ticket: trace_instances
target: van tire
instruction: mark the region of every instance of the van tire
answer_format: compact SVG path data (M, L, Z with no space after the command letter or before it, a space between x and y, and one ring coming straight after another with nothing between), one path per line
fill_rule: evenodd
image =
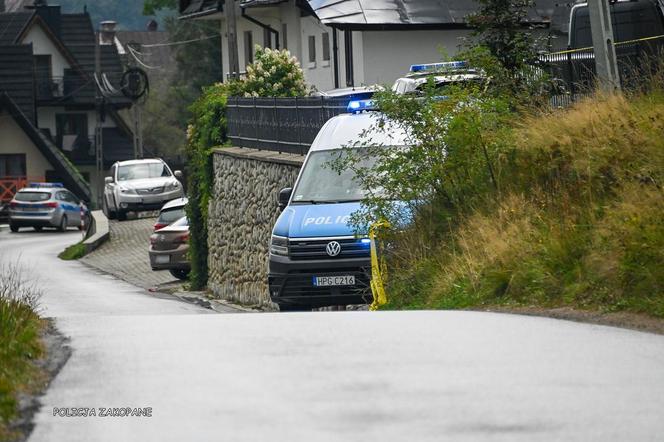
M127 212L123 210L118 210L117 215L118 222L119 221L125 221L127 218Z
M37 232L41 232L43 229L43 227L41 226L34 226L33 229Z
M14 233L15 233L19 232L19 228L18 226L14 224L10 224L10 231Z
M177 269L171 269L169 271L173 277L174 277L180 280L185 280L187 279L190 272L189 270Z

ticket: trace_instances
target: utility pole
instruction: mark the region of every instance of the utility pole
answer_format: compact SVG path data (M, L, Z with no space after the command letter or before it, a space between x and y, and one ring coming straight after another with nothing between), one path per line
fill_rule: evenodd
M621 87L614 42L614 38L612 24L611 9L609 4L609 0L588 0L588 5L594 50L597 76L600 88L605 92L611 93L615 91L619 91Z
M239 59L237 39L237 25L235 5L235 0L227 0L224 4L224 10L226 18L227 26L228 49L229 69L230 79L235 79L239 78Z
M96 108L97 112L96 118L95 137L95 152L97 179L97 204L101 204L103 200L103 194L105 183L103 153L103 135L102 128L103 124L104 98L100 90L96 79L94 83L95 87ZM101 65L100 42L100 34L95 33L95 79L101 78Z

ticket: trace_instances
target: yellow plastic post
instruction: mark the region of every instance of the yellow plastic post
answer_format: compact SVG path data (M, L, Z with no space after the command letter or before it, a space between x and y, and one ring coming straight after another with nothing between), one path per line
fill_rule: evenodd
M382 305L387 304L387 296L384 287L384 282L387 276L387 270L384 260L379 260L376 244L377 231L381 228L389 227L389 223L385 221L380 221L373 224L369 229L371 262L371 268L372 272L370 284L373 296L373 301L370 307L370 311L375 311Z

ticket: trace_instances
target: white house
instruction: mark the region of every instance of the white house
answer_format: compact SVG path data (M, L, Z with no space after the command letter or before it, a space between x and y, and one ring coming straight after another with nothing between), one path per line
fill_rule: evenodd
M322 91L341 87L391 83L405 73L411 64L440 61L444 54L453 56L471 33L465 17L476 10L476 3L471 0L280 0L235 0L238 51L240 71L253 60L254 46L286 48L300 60L307 82ZM218 19L221 23L223 71L229 76L228 49L228 31L225 10L232 0L180 0L180 14L182 19ZM554 23L555 17L566 17L567 5L558 6L557 0L540 0L528 16L526 23L537 27L540 34L557 37L565 27ZM564 38L553 38L552 45L557 48L564 46Z

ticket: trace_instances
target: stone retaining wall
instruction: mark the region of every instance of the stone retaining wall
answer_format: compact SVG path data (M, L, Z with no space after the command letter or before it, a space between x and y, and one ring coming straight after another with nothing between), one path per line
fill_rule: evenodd
M208 228L209 262L209 288L220 298L247 305L269 306L270 302L267 286L267 267L268 249L272 228L279 214L277 203L277 193L283 188L294 184L304 159L303 156L242 148L224 148L214 150L214 184L213 195L209 205Z

